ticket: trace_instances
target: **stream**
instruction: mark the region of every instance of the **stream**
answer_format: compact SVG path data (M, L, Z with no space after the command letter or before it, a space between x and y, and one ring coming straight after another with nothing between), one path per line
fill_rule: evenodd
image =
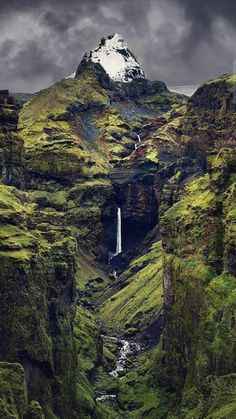
M111 340L115 341L118 345L119 347L118 358L116 362L115 367L109 374L115 378L117 379L121 379L126 375L128 368L128 363L129 357L134 355L141 350L141 346L137 343L132 341L124 340L126 339L121 339L114 337L102 335L103 340L104 339ZM116 395L112 394L105 394L100 396L95 400L99 401L114 400L116 399Z
M104 335L100 335L104 340L108 340L113 341L117 344L118 348L118 354L114 369L108 374L115 379L122 379L130 368L129 362L129 358L134 356L141 350L141 346L136 342L123 339L116 337ZM116 252L114 253L110 252L109 261L116 256L122 253L122 216L121 209L119 206L117 209L117 217L116 228L117 232L116 237ZM116 401L116 394L99 394L96 400L99 401ZM118 278L116 270L113 270L113 275L116 280ZM137 134L138 143L141 143L140 135Z

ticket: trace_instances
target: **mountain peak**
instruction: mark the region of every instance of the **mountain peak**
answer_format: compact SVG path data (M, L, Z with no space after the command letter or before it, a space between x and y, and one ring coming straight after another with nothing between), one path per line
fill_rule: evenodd
M120 33L115 33L104 38L102 38L99 44L96 48L85 54L83 58L83 62L88 62L99 63L104 69L109 76L111 80L117 82L121 82L126 83L130 82L134 79L141 78L145 78L145 74L133 53L129 49L122 36ZM76 73L73 73L69 78L74 78Z

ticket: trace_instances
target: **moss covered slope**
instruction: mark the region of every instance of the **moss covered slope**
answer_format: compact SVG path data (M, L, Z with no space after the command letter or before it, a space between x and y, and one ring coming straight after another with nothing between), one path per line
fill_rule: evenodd
M171 417L186 418L206 418L220 417L230 418L235 416L236 408L234 396L235 388L234 376L236 365L235 351L236 337L234 324L236 280L235 257L236 245L234 209L235 205L235 151L228 136L234 133L233 89L232 78L227 76L201 87L189 102L186 118L187 124L191 121L192 127L192 137L183 139L190 145L187 152L192 152L197 144L196 152L203 152L208 165L205 176L190 180L179 189L178 201L165 212L161 221L161 225L164 253L164 277L165 315L166 328L164 334L163 347L165 351L166 385L169 391L175 391L179 398L180 406ZM209 121L214 119L214 141L211 142ZM228 112L223 116L224 102Z
M125 332L126 336L133 336L138 333L145 336L147 340L153 338L147 334L146 328L150 328L151 333L151 324L158 320L162 310L163 301L162 280L162 250L161 243L157 242L151 246L145 254L131 262L129 266L112 285L114 290L119 289L117 292L108 291L113 295L105 301L100 310L100 317L106 328L118 329L121 332Z

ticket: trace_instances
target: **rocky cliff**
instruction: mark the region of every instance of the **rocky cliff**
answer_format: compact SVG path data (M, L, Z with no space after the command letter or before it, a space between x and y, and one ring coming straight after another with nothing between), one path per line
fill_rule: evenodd
M223 417L234 417L236 407L234 402L235 386L234 378L236 365L235 350L235 270L234 261L235 253L234 218L235 196L235 153L233 141L235 118L233 95L233 77L223 77L200 88L189 101L183 122L184 142L189 154L203 152L206 160L206 167L204 176L192 178L179 187L177 202L164 213L161 222L161 228L164 251L164 268L163 281L165 301L165 328L163 343L167 373L167 385L170 391L175 391L181 401L181 408L174 417L218 418ZM221 388L228 388L227 395L219 390ZM213 123L214 131L210 130Z
M1 363L1 417L44 417L38 401L42 406L46 417L53 417L53 412L60 412L62 417L76 417L79 408L76 404L75 391L69 391L68 382L72 390L76 386L76 354L74 338L72 332L75 307L75 267L76 241L65 226L52 227L49 219L44 220L30 194L18 188L24 183L24 147L16 128L18 118L12 97L5 91L0 98L1 127L2 179L0 198L1 241L0 250L1 268L0 277L2 299L0 328L1 332L1 347L0 351Z

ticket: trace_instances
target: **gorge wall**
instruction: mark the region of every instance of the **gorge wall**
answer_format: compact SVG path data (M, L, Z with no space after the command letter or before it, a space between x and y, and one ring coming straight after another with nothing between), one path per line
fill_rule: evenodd
M189 153L199 151L205 155L207 165L205 174L190 181L181 187L178 201L165 212L161 221L161 226L164 254L164 270L163 279L165 302L165 329L163 342L169 389L179 395L182 407L176 412L176 417L216 418L234 416L235 410L234 396L235 392L235 305L234 301L235 287L235 271L234 267L235 243L234 231L235 227L234 209L235 205L235 152L233 142L235 127L235 105L233 95L232 77L228 76L201 87L189 102L183 127L185 141L190 142L188 149ZM226 388L230 391L227 395L220 393L218 388Z
M1 135L2 179L0 198L1 246L0 252L1 266L0 278L2 299L0 324L1 336L1 347L0 351L1 365L1 417L43 417L43 412L38 402L43 405L45 417L52 417L53 412L60 412L61 416L72 418L76 411L76 403L74 399L76 380L76 357L75 344L72 332L72 323L75 311L75 266L76 244L75 240L65 226L53 228L48 220L44 220L28 193L18 188L24 185L24 170L25 166L23 141L19 139L17 131L17 110L10 95L0 92ZM70 391L67 384L70 383Z

